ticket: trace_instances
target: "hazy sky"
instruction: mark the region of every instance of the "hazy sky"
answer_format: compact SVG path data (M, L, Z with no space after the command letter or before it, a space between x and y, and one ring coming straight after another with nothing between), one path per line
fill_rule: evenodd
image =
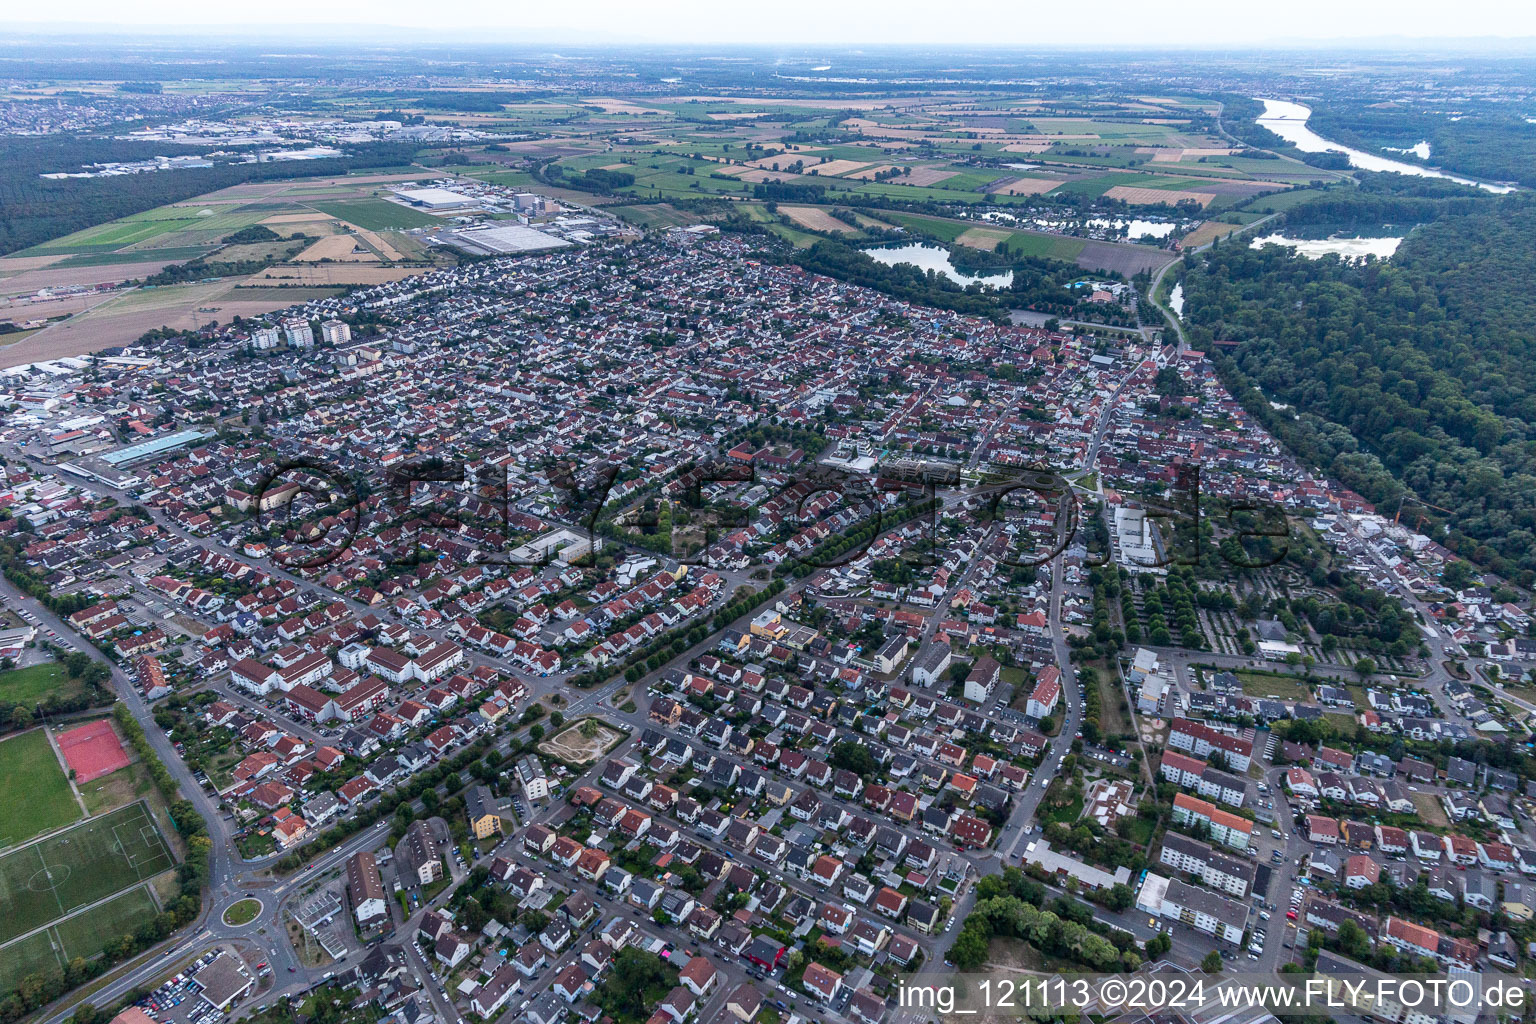
M583 0L573 3L466 0L448 4L401 0L267 0L260 3L211 4L201 0L67 0L61 5L0 3L0 24L49 23L119 29L191 29L202 26L391 26L437 30L457 38L503 41L615 41L846 44L871 43L1037 45L1271 45L1310 41L1406 38L1430 41L1473 37L1536 38L1536 4L1502 0L1294 0L1283 4L1233 0L1188 0L1172 4L1140 0L1092 0L1086 3L1030 0L964 5L927 0L777 0L764 3L732 3L721 0L666 0L662 4L621 0Z

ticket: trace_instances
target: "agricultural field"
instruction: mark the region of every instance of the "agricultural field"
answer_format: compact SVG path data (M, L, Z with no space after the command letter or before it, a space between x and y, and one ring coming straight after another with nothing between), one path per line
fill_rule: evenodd
M309 204L319 211L341 221L369 231L437 226L443 222L439 219L404 205L381 199L360 199L354 200L318 201Z
M236 186L77 232L0 261L0 319L32 332L23 337L5 338L0 350L0 364L9 365L83 353L135 340L146 331L163 327L186 330L240 316L254 316L337 291L273 287L298 284L330 289L398 280L432 266L439 258L408 232L442 224L442 220L378 196L391 185L441 176L426 170L419 176L381 175L250 183ZM134 286L173 265L197 258L209 264L209 279L143 288ZM39 299L39 289L60 290L53 298Z
M63 832L11 851L0 858L0 941L7 941L49 924L81 908L134 887L175 866L175 858L145 804L139 801L101 816L88 819Z
M263 215L258 211L229 211L222 207L175 205L161 208L80 231L48 242L18 255L25 256L110 252L155 250L148 242L167 236L175 236L177 245L204 243L213 244L220 235L230 233L260 221Z
M81 817L81 809L72 792L68 779L44 729L35 729L0 741L0 778L8 779L8 785L0 789L0 847L14 846L42 833L70 824Z
M1236 674L1242 686L1243 693L1248 696L1273 698L1283 700L1310 700L1311 690L1301 679L1255 672L1240 671Z
M613 207L610 211L626 222L645 229L663 229L673 227L687 226L702 222L701 218L665 203Z
M75 232L0 261L0 319L17 329L0 339L0 366L76 354L131 341L152 328L190 329L278 309L304 297L298 288L343 288L398 280L453 256L422 241L418 234L447 220L393 201L389 187L455 176L501 186L527 187L558 201L614 208L621 219L641 229L662 229L719 219L726 202L761 221L769 232L800 248L829 233L854 241L894 223L938 242L1073 262L1083 269L1128 275L1162 266L1171 257L1155 249L979 225L944 215L974 208L1061 208L1115 214L1184 202L1200 204L1215 220L1224 211L1282 209L1315 193L1284 193L1289 186L1342 177L1289 159L1263 159L1214 127L1212 103L1183 97L1132 97L1061 93L1048 98L930 94L813 99L766 95L529 96L491 86L443 95L324 91L336 114L364 120L416 113L432 122L506 134L506 142L466 141L415 152L421 164L396 172L246 182ZM199 257L210 267L206 280L187 275L151 298L127 298L133 284ZM238 230L258 225L281 239L225 241ZM772 200L780 212L760 219L752 210ZM1223 230L1206 225L1194 245Z
M837 218L829 211L816 207L792 206L781 206L778 210L796 224L809 230L838 234L859 234L859 229Z

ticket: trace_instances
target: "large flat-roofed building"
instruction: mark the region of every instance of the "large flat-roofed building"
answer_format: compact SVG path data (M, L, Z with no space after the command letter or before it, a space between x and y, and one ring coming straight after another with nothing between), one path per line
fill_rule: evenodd
M480 202L473 197L441 187L429 187L414 189L394 189L394 194L407 203L420 208L432 210L444 210L476 205Z
M550 560L569 565L592 552L594 540L598 551L602 549L601 538L591 538L567 529L559 529L521 545L509 552L509 561L513 564L538 564Z
M1082 887L1090 889L1107 889L1117 884L1129 884L1131 880L1130 870L1123 866L1116 867L1112 873L1092 866L1078 859L1053 851L1049 841L1042 838L1029 843L1021 857L1026 864L1036 864L1061 879L1075 878Z
M98 456L101 461L114 468L132 464L203 440L208 436L201 431L189 429L144 441L112 452L104 453Z
M255 981L238 959L227 952L222 952L212 962L197 972L194 979L201 997L217 1010L223 1010L254 987Z
M448 243L476 254L504 254L535 251L565 247L573 244L564 239L521 225L501 223L495 226L462 229L446 234L445 239Z
M1117 506L1114 511L1114 539L1120 555L1119 562L1133 573L1158 568L1158 555L1153 525L1143 509Z

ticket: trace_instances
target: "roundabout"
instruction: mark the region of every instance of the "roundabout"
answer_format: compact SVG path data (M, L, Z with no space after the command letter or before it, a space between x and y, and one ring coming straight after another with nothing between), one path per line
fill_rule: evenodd
M227 926L236 927L248 924L259 916L263 905L260 900L248 897L234 903L224 910L220 920Z

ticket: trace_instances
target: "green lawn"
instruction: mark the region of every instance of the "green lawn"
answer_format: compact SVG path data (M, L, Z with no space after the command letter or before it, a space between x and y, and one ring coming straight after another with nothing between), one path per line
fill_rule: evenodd
M54 939L51 930L46 930L0 948L0 995L14 990L24 978L32 974L57 974L62 970L63 962L54 950Z
M174 248L177 241L192 244L217 241L220 236L253 224L265 217L265 212L252 210L219 212L212 207L173 207L167 206L85 229L26 250L28 256L58 253L97 254L114 251L164 236L181 236L167 238L167 247ZM158 258L153 252L146 252L140 258L150 260Z
M1303 189L1295 191L1259 196L1240 204L1244 210L1266 213L1283 212L1322 196L1325 190L1321 189Z
M68 780L43 730L38 729L0 742L0 777L6 784L0 788L0 846L15 845L43 832L63 826L78 819L81 813L70 789Z
M262 908L260 902L254 899L243 899L228 908L223 915L224 924L236 926L248 923L255 918Z
M31 706L44 699L51 693L71 686L57 663L49 662L0 673L0 700Z
M1235 673L1241 684L1245 695L1257 697L1269 697L1284 700L1310 700L1310 688L1298 678L1271 675L1248 671L1240 671Z
M768 230L799 248L808 248L813 245L819 240L819 236L800 230L785 223L773 223L768 225Z
M362 199L345 201L317 201L306 204L320 211L366 230L403 229L441 225L444 221L408 207L380 199Z
M159 911L146 886L140 886L127 891L95 908L0 948L0 996L13 990L28 976L34 974L50 975L58 973L66 962L74 957L93 958L122 936L133 932L138 925L154 916Z

